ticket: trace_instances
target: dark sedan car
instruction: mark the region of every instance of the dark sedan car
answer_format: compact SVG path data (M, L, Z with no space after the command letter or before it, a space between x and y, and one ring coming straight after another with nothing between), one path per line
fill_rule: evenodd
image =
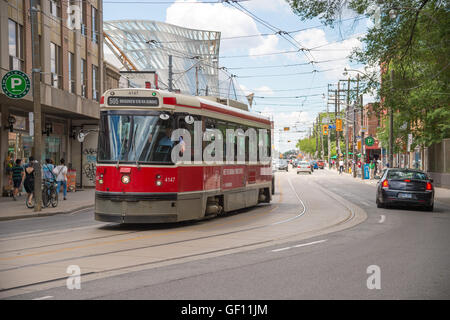
M432 184L433 181L427 175L427 174L419 170L409 169L391 168L384 171L377 185L376 203L378 208L387 207L391 205L421 206L429 211L433 211L434 201L434 188Z

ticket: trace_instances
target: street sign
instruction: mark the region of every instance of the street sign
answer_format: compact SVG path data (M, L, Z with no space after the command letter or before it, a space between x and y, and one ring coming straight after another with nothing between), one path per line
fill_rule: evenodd
M21 71L17 70L13 70L8 72L3 76L2 81L2 90L9 98L18 99L22 98L29 92L30 88L30 80L27 74Z
M284 131L289 131L291 129L288 127L284 127Z
M364 133L368 131L366 126L362 126L364 127L361 127L361 132L365 132Z
M373 146L375 141L373 137L369 136L365 138L365 145L369 146Z

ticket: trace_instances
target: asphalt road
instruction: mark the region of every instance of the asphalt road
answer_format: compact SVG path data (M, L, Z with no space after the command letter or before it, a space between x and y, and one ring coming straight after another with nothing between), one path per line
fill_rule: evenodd
M81 290L68 290L65 285L49 288L26 288L19 294L2 297L9 299L197 299L387 299L450 299L450 253L448 249L450 242L450 207L442 203L436 202L434 212L399 209L377 209L375 203L375 187L350 180L324 170L317 170L311 175L297 175L292 171L276 174L281 184L277 191L279 204L269 213L262 213L263 208L250 209L223 220L211 220L201 224L209 230L236 232L227 241L258 240L256 249L234 250L206 254L202 253L190 261L177 260L158 267L145 265L139 270L133 270L87 280L81 277ZM1 238L26 238L38 230L42 233L68 229L81 230L103 229L115 234L140 233L166 231L165 227L149 230L144 227L122 227L92 221L92 212L87 211L70 216L58 216L0 223ZM368 217L351 224L347 212L353 212L349 203L362 209ZM252 234L238 232L223 225L228 222L235 224L240 219L240 225L252 229ZM188 248L199 246L218 245L203 239L202 242L191 243ZM168 229L182 232L192 227L192 223ZM293 228L306 228L301 238L293 232ZM179 242L174 245L178 249L184 241L178 233ZM123 257L136 248L124 248ZM247 220L241 221L247 217L255 218L260 224ZM13 260L9 269L20 268ZM328 218L334 222L325 227L324 221ZM270 228L263 227L281 222L283 223ZM308 235L308 227L317 231ZM265 234L270 241L260 241ZM3 252L8 253L4 243L1 248ZM130 254L128 259L141 256ZM338 225L342 226L341 230L334 230ZM5 274L0 272L0 282ZM71 263L70 256L64 263Z

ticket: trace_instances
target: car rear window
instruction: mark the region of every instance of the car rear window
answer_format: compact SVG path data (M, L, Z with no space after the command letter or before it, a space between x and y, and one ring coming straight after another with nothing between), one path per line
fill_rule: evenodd
M425 180L429 179L425 173L415 171L399 170L390 170L388 173L388 179L396 180L407 179Z

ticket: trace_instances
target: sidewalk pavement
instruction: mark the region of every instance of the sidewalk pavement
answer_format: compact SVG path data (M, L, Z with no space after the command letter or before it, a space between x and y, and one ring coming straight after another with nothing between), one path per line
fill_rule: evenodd
M64 201L62 191L58 198L58 206L54 208L52 207L42 208L41 212L35 212L34 209L27 209L25 201L26 197L26 193L24 193L14 201L12 197L0 197L0 221L5 220L21 219L24 218L49 216L59 214L68 214L80 210L92 207L94 207L95 195L95 188L90 189L85 189L74 192L68 192L66 198L68 199Z
M435 187L435 200L438 201L442 202L448 205L450 205L450 189L445 188ZM380 179L366 179L362 180L361 177L352 178L354 176L350 173L346 173L344 172L341 176L346 179L357 181L362 183L369 184L376 186L379 180ZM339 175L339 173L335 168L331 169L327 168L327 171Z

